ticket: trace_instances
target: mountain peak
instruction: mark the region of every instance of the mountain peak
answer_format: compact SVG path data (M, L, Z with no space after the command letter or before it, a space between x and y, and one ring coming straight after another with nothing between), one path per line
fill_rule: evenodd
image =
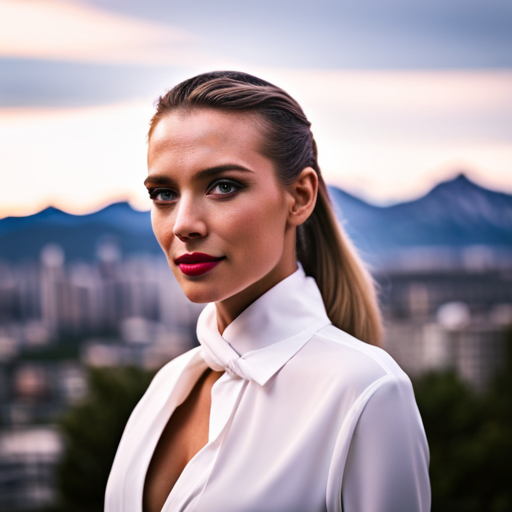
M432 190L435 190L440 188L445 189L449 189L460 190L469 187L473 189L477 188L483 190L483 188L468 178L466 174L461 172L453 178L442 182L435 186Z
M468 200L473 197L473 200L481 200L479 198L485 198L492 201L490 198L503 198L508 195L485 188L474 182L463 173L460 173L452 179L440 183L433 188L429 193L418 200L422 203L432 200L453 201ZM509 201L510 197L506 199Z
M512 200L512 195L486 188L474 182L463 173L459 173L455 178L438 184L425 196L416 201L423 203L434 199L438 201L462 201L469 202L473 201L472 210L483 212L477 205L475 201L488 203L491 208L496 207L498 202L501 206L509 210Z
M101 212L108 211L132 211L134 210L131 206L127 201L120 201L118 202L112 203L102 208L95 213Z
M464 172L460 172L456 177L451 180L446 181L448 182L457 183L473 183L466 175Z

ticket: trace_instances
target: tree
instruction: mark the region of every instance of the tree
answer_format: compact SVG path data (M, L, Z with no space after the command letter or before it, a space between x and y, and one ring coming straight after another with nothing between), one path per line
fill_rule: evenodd
M431 456L430 469L433 503L431 512L512 512L512 394L512 339L507 344L507 358L503 368L497 375L486 393L478 395L452 372L432 373L415 382L415 393L429 443Z
M59 426L65 438L65 451L57 472L58 487L61 500L59 510L79 512L103 512L105 487L116 450L129 415L147 388L154 374L132 367L89 369L89 392L86 400L70 409L60 421Z

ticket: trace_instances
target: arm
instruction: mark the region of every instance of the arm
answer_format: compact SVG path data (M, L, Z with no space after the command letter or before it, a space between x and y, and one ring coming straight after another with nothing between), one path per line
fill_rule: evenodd
M344 472L342 490L343 512L429 512L431 499L428 469L429 456L427 442L410 380L390 376L372 395L361 414L352 439Z

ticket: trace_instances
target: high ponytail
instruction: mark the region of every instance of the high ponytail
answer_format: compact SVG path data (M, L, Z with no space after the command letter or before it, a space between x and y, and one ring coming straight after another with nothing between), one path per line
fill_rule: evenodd
M256 114L255 119L262 122L263 130L262 153L274 162L278 177L285 186L291 184L305 167L312 167L318 175L319 187L317 200L313 213L306 222L297 229L297 257L304 267L306 274L315 278L323 298L327 313L333 325L363 341L375 345L380 345L382 327L375 286L369 273L364 266L343 229L337 221L318 165L316 144L310 130L310 124L298 103L283 90L259 78L240 72L225 71L201 74L179 84L157 100L155 113L150 123L149 138L160 119L171 111L194 108L208 108Z

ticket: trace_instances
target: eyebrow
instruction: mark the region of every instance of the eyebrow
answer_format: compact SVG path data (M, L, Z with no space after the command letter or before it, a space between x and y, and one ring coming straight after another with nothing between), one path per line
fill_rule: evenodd
M253 171L245 167L235 164L226 164L222 165L216 166L198 171L192 176L192 180L199 180L203 179L228 171L234 170L248 172L253 172ZM169 185L175 182L170 178L165 175L153 175L146 178L144 182L145 185L151 184L162 185Z

